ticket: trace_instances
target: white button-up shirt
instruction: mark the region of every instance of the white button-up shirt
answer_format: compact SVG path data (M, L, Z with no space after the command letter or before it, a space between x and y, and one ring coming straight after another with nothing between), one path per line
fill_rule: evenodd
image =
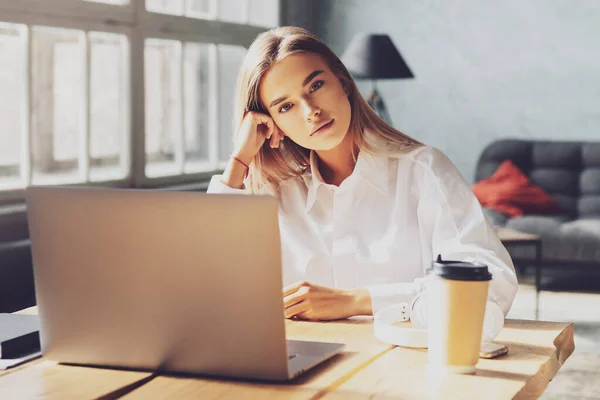
M402 303L410 304L423 289L425 272L439 254L445 260L459 260L478 261L487 265L493 276L489 289L488 312L491 304L504 314L508 313L517 290L517 280L511 259L483 212L479 203L467 183L449 159L437 149L427 146L420 146L407 152L390 155L373 155L361 150L352 174L338 186L325 183L319 172L315 152L311 153L310 166L303 175L284 181L274 195L278 198L284 286L301 280L336 288L352 288L367 287L370 293L374 313L387 305ZM223 184L220 176L213 176L208 193L245 193L243 189L232 189Z

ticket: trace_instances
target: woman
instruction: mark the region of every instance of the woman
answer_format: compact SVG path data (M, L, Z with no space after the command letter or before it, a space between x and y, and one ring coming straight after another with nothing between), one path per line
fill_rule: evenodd
M233 154L223 175L212 178L208 193L267 193L278 197L283 264L285 317L312 320L326 320L373 314L387 305L405 303L413 305L413 317L423 323L426 297L422 296L425 271L437 255L453 260L474 260L487 264L493 275L486 313L500 318L500 328L517 291L517 281L511 259L487 220L468 185L447 157L438 150L424 145L389 126L375 114L362 97L346 68L330 49L309 32L297 27L280 27L260 35L249 49L238 77L235 122L238 127Z

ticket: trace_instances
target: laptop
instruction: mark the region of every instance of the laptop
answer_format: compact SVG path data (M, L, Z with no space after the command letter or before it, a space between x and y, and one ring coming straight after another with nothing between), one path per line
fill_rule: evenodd
M297 341L286 341L282 291L281 253L276 198L269 196L222 195L172 191L51 187L29 187L26 195L37 301L39 311L41 348L45 357L64 363L235 378L280 381L291 379L343 350L344 344Z

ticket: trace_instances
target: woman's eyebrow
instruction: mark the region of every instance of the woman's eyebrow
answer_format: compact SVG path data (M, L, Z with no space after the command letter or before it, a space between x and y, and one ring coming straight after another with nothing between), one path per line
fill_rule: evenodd
M323 70L317 70L315 71L314 71L310 74L308 76L303 82L302 86L306 86L310 81L320 74L324 72Z
M309 74L305 79L302 84L302 86L306 86L309 83L317 76L325 72L322 70L316 70ZM284 95L284 96L278 98L273 101L269 106L269 108L271 108L282 102L287 99L288 95Z

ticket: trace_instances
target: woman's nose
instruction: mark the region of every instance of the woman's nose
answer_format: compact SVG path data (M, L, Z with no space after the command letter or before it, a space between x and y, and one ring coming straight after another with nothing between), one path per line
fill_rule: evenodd
M309 101L305 101L304 103L304 107L305 117L307 121L311 121L315 119L316 117L320 115L321 111L320 107L317 105Z

